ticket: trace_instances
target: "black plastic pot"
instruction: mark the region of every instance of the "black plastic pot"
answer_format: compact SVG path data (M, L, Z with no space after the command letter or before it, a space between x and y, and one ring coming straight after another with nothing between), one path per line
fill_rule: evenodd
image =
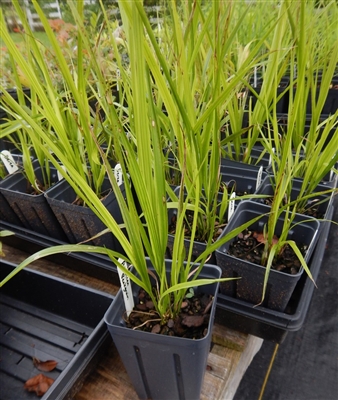
M17 226L23 226L21 222L17 216L8 203L4 196L0 193L0 220L13 224Z
M238 162L227 160L228 161L222 160L221 167L221 178L222 182L226 184L229 192L233 190L239 195L245 195L254 194L263 181L268 174L263 170L259 177L259 167L246 167L246 164Z
M207 243L198 241L194 241L193 243L192 256L191 260L194 261L205 251L207 247ZM169 232L168 236L167 249L167 257L170 258L172 257L174 242L175 238L175 234L170 234ZM168 211L168 215L169 227L173 221L176 221L177 217L177 209L169 208ZM216 260L214 251L207 260L208 264L216 264ZM184 246L187 255L189 251L191 241L188 239L184 239ZM180 191L180 186L175 188L176 195L179 195ZM218 201L221 202L223 194L222 196L221 192L218 196Z
M61 240L66 239L63 231L46 201L43 193L37 194L30 194L26 192L29 187L29 184L26 178L20 170L0 181L0 192L7 201L11 208L13 210L23 226L35 232L43 234ZM37 179L43 182L43 176L41 168L37 160L33 162L35 175ZM50 174L51 184L55 184L58 180L56 169L50 166ZM15 223L7 209L4 220L11 219L9 222Z
M222 159L221 168L221 180L227 187L229 192L234 191L236 192L236 196L254 194L257 189L257 182L259 167L253 166L230 160ZM194 260L207 249L205 243L195 241L193 247L192 260ZM174 239L174 235L170 234L168 236L168 256L171 257L172 255ZM176 218L177 210L173 209L169 209L168 212L169 223L174 218ZM208 261L209 264L215 264L216 262L215 254L213 253ZM190 241L186 239L184 241L186 252L189 252ZM260 179L264 179L267 176L266 172L262 171ZM238 204L240 200L236 200L236 206ZM219 196L219 201L221 201L221 193ZM179 193L179 187L175 190Z
M283 312L272 310L262 306L255 306L245 301L226 295L218 294L216 318L216 322L231 329L237 330L244 333L256 336L275 343L282 343L289 332L297 331L301 329L304 323L311 301L315 285L304 272L299 280L287 306ZM335 246L335 238L328 238L330 227L330 220L333 214L333 206L331 205L328 214L328 220L323 223L324 225L319 234L319 238L314 252L308 264L315 283L319 274L325 250L328 243Z
M53 360L58 362L55 370L42 373L56 381L41 399L46 400L72 398L81 386L81 383L93 368L111 341L102 317L113 300L112 296L29 269L24 269L1 288L0 293L1 312L0 317L1 325L0 346L1 350L0 371L1 398L26 400L35 398L35 394L27 392L24 388L24 382L42 372L34 367L32 358L35 357L42 361ZM15 265L0 261L0 278L2 279L13 269Z
M169 183L173 189L178 186L180 185L181 177L181 172L177 164L176 158L175 157L172 151L167 149L164 149L164 153L166 161L165 162L165 169L166 179Z
M308 211L312 207L316 207L319 217L316 216L317 219L327 219L327 213L331 204L333 200L333 192L327 194L323 194L309 198L307 201L306 208ZM274 187L270 177L266 177L259 189L257 190L257 194L269 196L273 197L274 193ZM292 184L291 196L290 200L294 201L298 198L302 184L302 179L293 179ZM330 186L324 184L320 184L315 188L315 193L324 192L330 190ZM265 205L266 199L262 198L255 198L252 200ZM307 215L305 209L302 213L299 209L298 213L301 214ZM316 206L316 202L318 205Z
M54 187L45 194L45 197L68 239L69 243L77 243L87 241L86 244L90 244L98 246L104 246L111 249L121 251L121 247L115 237L111 233L107 233L94 239L86 241L107 228L103 223L94 213L90 208L79 205L73 204L77 197L76 193L66 180L62 180ZM102 202L108 210L113 216L117 223L122 223L122 215L116 198L108 179L105 180L102 186L102 191L108 193ZM124 191L124 185L122 185L120 190Z
M88 99L88 104L91 110L91 113L96 114L98 114L101 120L104 120L106 117L104 110L100 107L100 105L95 96L90 97L90 93L88 93L87 96L89 100ZM119 103L120 105L122 101L124 107L128 107L128 105L125 99L122 99L121 91L119 91L116 85L114 85L110 88L113 97L113 101Z
M191 260L194 261L206 250L207 246L207 244L202 242L195 241L194 240ZM168 234L167 253L166 257L167 256L168 258L172 258L173 248L175 237L176 236L172 234ZM190 240L186 239L184 239L184 245L186 253L187 255L190 247ZM213 252L210 257L207 261L210 264L216 264L216 260L214 252ZM175 215L175 211L173 209L170 215Z
M30 89L28 88L23 87L22 90L23 94L25 98L25 102L27 107L30 107ZM9 117L9 115L2 109L0 109L0 124L4 124ZM12 98L16 101L18 101L18 92L16 88L12 88L7 90L7 93L11 95ZM1 96L3 96L3 92L0 92L0 106L1 104ZM0 148L0 150L4 150L2 149Z
M2 194L0 190L0 220L16 225L21 227L23 226L21 222L12 208L11 208L6 199ZM0 182L2 181L0 178Z
M238 157L236 155L234 150L232 146L229 148L225 146L222 150L222 154L221 165L223 166L232 165L236 165L240 167L237 163L240 162L244 169L245 168L253 169L263 166L264 169L268 168L270 164L270 155L266 152L262 146L257 145L251 149L249 162L242 162L244 158L244 152L247 150L244 148L242 148Z
M12 141L11 141L6 138L1 138L0 141L0 152L4 150L12 151L16 149L16 148ZM1 126L1 122L0 124Z
M257 98L254 91L259 95L263 84L263 78L258 75L256 82L253 77L250 80L250 84L253 89L254 90L248 89L248 95L246 101L246 111L243 117L243 128L249 128L249 110L253 110L257 103ZM276 95L278 99L276 105L276 113L279 114L288 113L289 97L289 91L290 79L287 75L281 79L279 86L277 87L277 91ZM271 103L270 107L272 107L272 99Z
M105 320L129 376L140 399L167 400L199 399L206 367L207 359L210 348L212 328L216 306L215 300L211 310L207 336L202 339L194 340L185 338L162 335L129 329L125 325L123 317L125 310L121 289L105 315ZM200 276L206 278L218 278L221 272L217 266L204 265ZM214 294L216 299L218 287L218 283L210 285L196 287L194 291L210 294ZM171 261L166 261L169 275ZM134 294L137 295L137 287L133 285Z
M324 115L332 115L337 111L338 107L338 76L334 76L332 80L331 87L328 91L327 94L326 100L323 107L321 114ZM308 114L312 114L312 105L311 92L307 100L306 113ZM316 90L316 102L318 98L320 93L321 76L318 81L318 87Z
M290 83L290 78L286 76L281 79L279 86L277 88L277 92L276 94L278 99L276 106L276 113L286 113L288 110L289 96L288 87ZM263 83L263 78L258 77L255 83L254 78L251 77L250 84L259 96ZM257 98L253 91L249 90L247 101L247 107L249 110L249 106L251 102L251 110L253 110L257 102Z
M288 114L277 114L278 126L278 131L280 135L284 135L287 131L288 127ZM323 124L328 117L328 115L323 113L318 120L316 136L317 138L316 143L320 140L323 132L325 128L325 124ZM304 139L307 139L309 130L310 130L312 117L311 114L306 114L304 122ZM332 143L332 139L333 139L336 131L336 127L332 128L326 135L326 140L324 144L324 148ZM261 129L262 129L262 134L266 136L268 135L268 129L267 125L263 125ZM338 92L338 89L335 91Z
M222 271L222 277L241 277L239 279L223 283L221 283L220 288L221 293L236 298L244 300L252 304L256 305L260 303L262 298L264 279L266 268L260 265L236 258L227 252L231 244L237 238L234 238L221 246L216 251L216 257L217 265L221 267ZM291 275L271 268L269 276L267 289L263 305L268 308L279 311L284 311L289 300L303 272L302 268L297 274ZM300 215L296 215L293 228L289 231L288 240L294 240L307 246L307 251L304 257L307 262L309 260L318 238L319 222L313 218ZM235 213L222 233L221 237L257 216L269 213L270 207L251 201L243 201L238 206ZM262 232L264 226L267 222L269 216L262 216L262 218L252 225L249 229ZM285 214L278 221L275 234L279 237L285 216Z

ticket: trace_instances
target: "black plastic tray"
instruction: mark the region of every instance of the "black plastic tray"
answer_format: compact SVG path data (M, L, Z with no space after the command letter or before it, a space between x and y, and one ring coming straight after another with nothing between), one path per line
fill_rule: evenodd
M30 393L24 389L24 382L40 372L56 380L42 398L46 400L72 398L81 385L86 376L94 366L111 341L110 336L104 323L103 316L113 300L113 296L29 269L25 269L13 278L0 289L0 302L1 306L0 325L1 329L0 340L1 357L0 362L0 399L7 400L22 400L36 398L35 393ZM50 372L42 372L35 368L32 361L33 356L43 361L54 360L58 362L56 369ZM1 261L0 266L1 280L14 268L14 264Z
M310 304L314 288L313 284L304 273L297 285L284 313L260 306L256 307L244 301L228 296L219 294L217 300L216 322L224 326L277 343L282 343L289 331L297 331L302 327ZM119 284L116 266L105 255L73 253L69 255L52 256L50 259L68 267L80 270L84 273L105 280L111 281L115 284ZM0 229L8 229L14 231L16 235L2 238L3 242L31 253L46 247L62 243L56 241L0 221ZM320 270L330 227L330 222L326 220L321 227L317 244L309 265L315 281ZM333 217L333 204L326 214L329 221Z

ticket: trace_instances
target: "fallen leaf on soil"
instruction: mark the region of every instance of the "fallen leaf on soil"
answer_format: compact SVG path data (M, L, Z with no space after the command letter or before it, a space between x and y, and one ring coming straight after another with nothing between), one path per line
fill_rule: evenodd
M24 388L30 392L35 392L37 396L41 397L42 396L44 395L53 383L54 379L48 377L42 374L39 374L35 376L26 381L24 385Z
M185 316L182 321L182 324L188 327L198 327L204 324L204 316L200 315L196 315L198 316Z
M266 243L267 240L263 233L255 232L254 231L252 236L258 241L256 242L262 243ZM273 237L273 245L278 243L278 238L275 234Z
M56 366L59 363L54 360L41 361L35 357L33 357L33 363L36 368L42 371L47 372L54 370Z

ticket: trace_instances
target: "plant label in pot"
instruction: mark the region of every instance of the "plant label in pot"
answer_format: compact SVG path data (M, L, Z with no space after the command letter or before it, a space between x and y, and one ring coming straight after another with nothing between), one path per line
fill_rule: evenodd
M228 196L228 202L226 206L228 210L228 214L226 212L220 222L220 217L221 204L223 199L224 193L218 193L217 198L218 203L217 204L216 215L217 215L215 227L213 234L213 240L217 240L221 233L232 214L236 206L235 201L232 197ZM175 239L175 233L177 217L178 210L173 208L168 208L169 232L168 236L167 253L167 257L170 258L172 257L173 248ZM207 240L203 241L195 238L193 246L192 255L192 261L196 260L206 249L208 245ZM184 245L186 254L188 254L190 246L190 239L184 238ZM210 264L216 264L216 259L213 251L207 261ZM201 229L196 232L203 233L206 239L210 232L206 232L205 228L207 225L206 223ZM180 190L178 186L175 190L175 194L179 195ZM208 212L202 217L208 218Z
M140 399L166 400L179 399L198 399L200 396L207 359L210 348L212 329L216 305L216 297L218 289L218 283L194 288L195 293L203 293L214 296L207 325L207 333L202 339L195 339L159 334L128 328L125 321L125 308L122 290L120 290L105 315L105 321L131 380ZM215 279L220 277L221 272L218 267L205 264L198 278L206 278ZM132 284L136 304L138 289L136 285ZM166 260L167 274L170 274L171 260Z
M255 305L261 304L266 268L259 263L260 257L250 253L250 261L229 254L230 247L238 239L234 238L221 246L216 250L216 256L217 264L222 270L222 277L239 277L240 279L227 282L221 283L220 288L220 293L247 301ZM303 269L299 266L293 269L293 264L290 268L291 273L283 272L282 270L270 269L263 306L278 311L283 311L287 304L298 281L303 273ZM263 232L264 226L268 220L268 214L270 210L268 206L251 201L243 201L237 208L235 213L225 229L221 237L237 227L257 216L262 215L262 218L252 225L249 229L248 238L244 238L248 242L251 238L252 234ZM317 235L319 227L319 222L313 218L296 214L291 230L288 233L288 240L294 240L297 244L302 244L306 250L304 257L306 262L309 260L316 243ZM276 237L280 236L285 216L285 212L278 220L275 233ZM253 245L252 249L254 253L258 246L265 244L259 243Z

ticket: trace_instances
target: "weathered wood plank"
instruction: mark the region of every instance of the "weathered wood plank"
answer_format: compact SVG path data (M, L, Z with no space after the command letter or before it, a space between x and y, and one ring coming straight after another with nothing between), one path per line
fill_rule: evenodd
M247 335L233 330L227 329L219 325L215 325L213 331L213 343L218 344L224 347L230 348L239 351L243 351L246 345Z

